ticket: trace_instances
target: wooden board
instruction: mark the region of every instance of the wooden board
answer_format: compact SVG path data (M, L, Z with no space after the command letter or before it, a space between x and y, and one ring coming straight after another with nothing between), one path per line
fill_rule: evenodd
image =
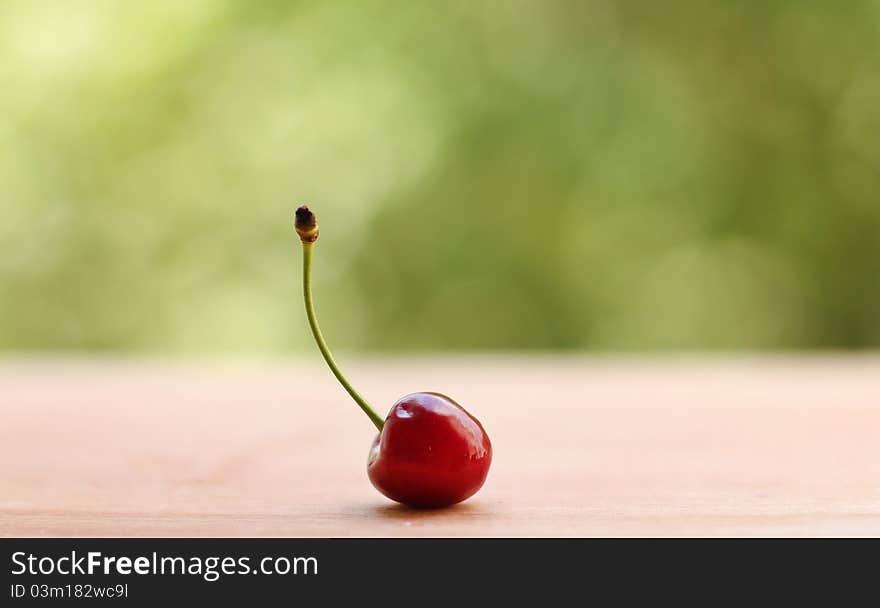
M353 381L383 413L402 393L432 389L448 393L481 418L493 441L496 456L485 488L466 504L442 511L415 511L394 505L374 491L365 475L365 459L374 430L315 357L283 362L186 362L18 359L0 360L0 536L457 536L880 535L880 357L596 359L547 357L379 358L358 362L341 357Z

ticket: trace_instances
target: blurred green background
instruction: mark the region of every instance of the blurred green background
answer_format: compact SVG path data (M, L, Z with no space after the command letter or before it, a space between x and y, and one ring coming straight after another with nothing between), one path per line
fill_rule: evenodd
M601 350L870 348L880 346L880 3L873 1L558 1L434 2L58 1L3 0L0 11L0 350L281 353L310 347L299 284L301 253L290 223L295 205L307 201L318 214L323 234L316 253L316 299L326 335L337 349Z

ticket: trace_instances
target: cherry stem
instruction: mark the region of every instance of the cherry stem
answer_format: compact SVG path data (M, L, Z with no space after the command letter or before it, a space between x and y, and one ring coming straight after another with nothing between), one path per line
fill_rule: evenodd
M314 308L311 285L311 270L314 246L314 242L317 238L317 225L314 223L314 239L308 240L301 231L300 233L303 249L303 289L306 312L313 337L324 359L336 378L352 398L369 418L381 433L384 425L384 421L367 402L353 387L339 369L325 341L319 326ZM297 210L297 221L300 222L300 211ZM314 216L306 209L314 222Z

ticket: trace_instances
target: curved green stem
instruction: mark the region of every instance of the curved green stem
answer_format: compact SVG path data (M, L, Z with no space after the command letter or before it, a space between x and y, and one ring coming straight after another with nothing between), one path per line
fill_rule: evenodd
M383 430L384 421L352 386L339 369L324 339L316 317L312 298L311 281L311 271L314 242L303 242L303 287L305 306L311 330L316 343L324 359L339 382L352 398L369 418L380 432Z

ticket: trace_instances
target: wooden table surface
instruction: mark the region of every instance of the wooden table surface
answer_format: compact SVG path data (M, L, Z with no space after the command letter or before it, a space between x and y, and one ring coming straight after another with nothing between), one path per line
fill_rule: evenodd
M204 362L33 358L0 360L0 536L527 536L880 535L880 357L822 357L806 358L637 358L481 357L341 359L354 383L383 413L401 394L433 388L450 394L481 419L494 442L494 463L484 490L458 508L417 512L393 504L374 491L366 477L365 462L373 427L314 357L288 361Z

